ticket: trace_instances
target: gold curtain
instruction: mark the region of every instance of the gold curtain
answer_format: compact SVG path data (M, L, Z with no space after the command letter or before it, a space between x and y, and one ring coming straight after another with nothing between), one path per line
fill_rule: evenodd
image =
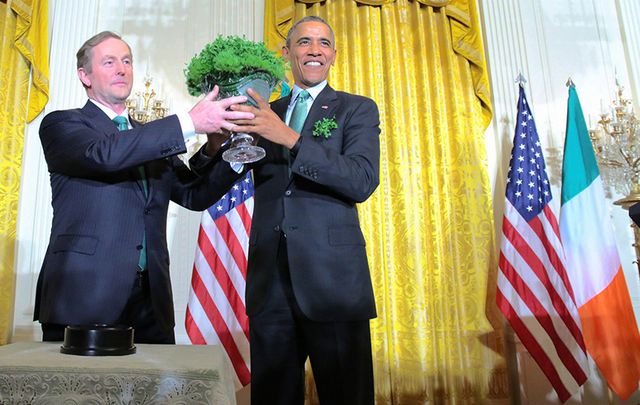
M48 99L48 45L47 0L0 0L0 89L0 187L0 345L6 344L9 340L12 328L15 288L14 257L18 203L24 135L26 123L34 119L43 109Z
M475 0L265 0L265 41L272 50L280 49L291 23L306 15L319 15L331 24L336 34L337 60L328 79L333 88L372 97L381 111L381 183L375 194L359 208L376 295L378 316L371 324L377 404L487 403L508 398L507 375L501 340L489 321L495 308L494 299L495 285L490 274L497 267L490 184L488 179L484 132L491 118L490 94Z

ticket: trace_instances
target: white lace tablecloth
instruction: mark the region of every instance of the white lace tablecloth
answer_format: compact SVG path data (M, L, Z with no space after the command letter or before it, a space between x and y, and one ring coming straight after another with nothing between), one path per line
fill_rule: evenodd
M27 342L0 346L0 404L210 404L223 405L236 403L232 370L225 359L219 346L156 345L137 344L137 353L124 356L79 356L60 353L60 343Z

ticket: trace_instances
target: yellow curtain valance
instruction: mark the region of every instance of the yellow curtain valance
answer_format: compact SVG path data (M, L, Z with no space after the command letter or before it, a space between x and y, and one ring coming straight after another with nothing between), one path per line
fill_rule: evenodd
M278 32L284 39L293 22L294 10L294 3L298 2L299 3L311 4L320 3L327 0L275 0L275 26L278 27ZM355 3L373 6L380 6L382 5L396 2L398 0L353 0ZM438 7L443 7L448 5L453 0L414 0L427 6ZM456 16L456 18L461 17L459 10L461 8L457 7L451 14ZM467 16L467 24L469 20Z
M417 2L426 6L444 8L446 14L449 18L453 50L469 61L474 85L474 91L482 106L483 120L485 127L489 125L492 115L490 87L484 61L484 55L481 36L479 27L473 27L472 22L479 21L475 8L469 7L469 0L408 0L412 2ZM274 25L279 38L265 38L265 43L280 43L286 36L293 23L295 3L316 4L327 0L275 0L274 15ZM352 0L358 4L376 6L380 6L396 2L398 0Z
M361 4L374 6L378 6L395 2L396 0L354 0L356 3ZM439 7L445 6L452 1L450 0L415 0L420 3L428 6ZM327 0L297 0L299 2L304 3L310 4L319 3ZM296 0L290 0L292 3Z

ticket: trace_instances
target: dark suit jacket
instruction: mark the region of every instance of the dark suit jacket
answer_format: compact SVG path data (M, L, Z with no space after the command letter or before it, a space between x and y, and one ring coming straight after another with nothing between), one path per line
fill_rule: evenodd
M207 171L196 177L175 155L186 152L179 121L174 115L122 132L118 131L115 124L91 101L82 108L52 112L43 119L40 129L40 136L50 175L52 191L53 220L50 240L38 280L34 318L44 323L69 324L114 323L120 315L130 294L135 279L143 233L146 233L148 272L153 305L158 320L167 328L175 326L169 268L169 258L166 240L166 223L169 200L190 209L203 211L222 196L239 176L218 155ZM144 163L150 195L146 198L137 174L137 166Z
M630 217L637 226L640 226L640 203L635 203L629 207L629 215Z
M365 247L365 241L359 224L356 203L364 201L373 193L379 183L379 116L377 106L371 99L334 90L327 85L314 102L303 127L300 146L291 164L292 176L288 174L288 149L260 138L259 144L266 149L266 158L254 164L255 202L250 239L246 293L247 313L251 316L258 313L268 296L276 267L276 258L281 231L285 232L292 286L299 306L306 316L317 321L343 321L368 319L377 316ZM311 136L315 122L326 117L335 117L338 127L331 132L330 138ZM273 110L284 120L290 96L271 103Z

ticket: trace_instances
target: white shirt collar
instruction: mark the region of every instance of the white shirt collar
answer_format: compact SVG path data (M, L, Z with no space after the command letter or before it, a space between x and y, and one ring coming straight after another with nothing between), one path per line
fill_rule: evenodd
M122 114L118 114L110 108L93 99L88 99L93 103L99 108L112 120L117 116L122 116L126 118L129 126L131 126L128 115L126 109L124 110Z
M315 86L306 89L309 93L313 101L316 99L319 94L327 85L327 79ZM292 90L292 95L290 105L294 104L299 94L303 89L298 86L295 83Z

